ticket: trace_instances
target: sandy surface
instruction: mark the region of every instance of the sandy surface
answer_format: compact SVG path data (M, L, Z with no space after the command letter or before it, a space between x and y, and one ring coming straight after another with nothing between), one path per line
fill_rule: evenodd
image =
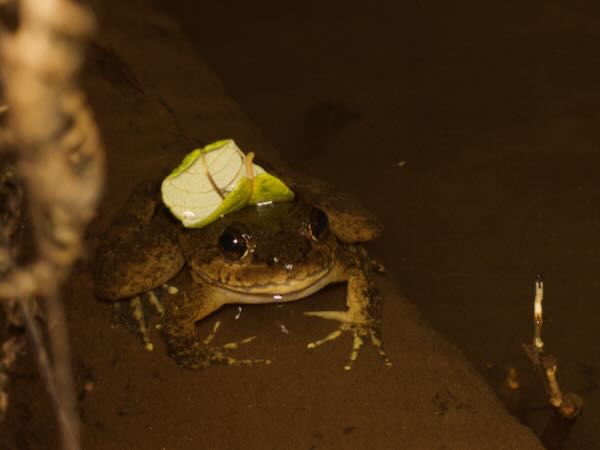
M89 265L93 248L97 245L98 235L138 181L161 177L195 146L226 136L234 136L243 148L250 148L265 159L277 163L279 156L224 91L221 84L182 36L174 23L131 2L126 6L107 1L101 9L103 28L91 53L86 83L109 152L109 176L106 197L89 232L90 257L77 268L66 289L65 298L69 317L78 390L91 381L95 389L80 396L84 449L304 448L525 449L542 448L532 433L509 415L484 381L459 350L441 337L397 290L394 270L379 280L385 299L383 333L386 349L395 366L386 369L372 349L367 346L351 373L342 369L351 345L347 337L310 353L305 344L331 331L331 324L301 315L305 311L343 306L344 287L329 288L307 300L288 305L245 307L236 321L236 307L224 308L200 326L207 330L215 319L223 320L221 342L257 334L257 340L244 349L244 355L274 359L271 367L218 367L203 371L186 371L167 357L157 335L155 352L147 352L128 331L110 326L110 307L94 298ZM56 449L55 428L46 398L30 363L25 360L14 375L12 405L9 417L0 430L0 449ZM359 175L365 167L355 158L343 158L340 173ZM361 184L353 189L365 197L379 198L373 184ZM389 240L373 246L375 254L401 236L392 228ZM382 211L380 199L373 206Z

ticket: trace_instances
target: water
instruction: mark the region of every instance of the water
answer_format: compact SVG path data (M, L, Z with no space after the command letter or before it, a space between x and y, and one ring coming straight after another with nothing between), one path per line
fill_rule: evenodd
M600 283L598 279L600 205L600 90L597 22L600 10L583 2L566 5L545 1L534 8L510 1L488 7L475 2L430 2L408 5L385 1L374 4L332 1L325 4L260 2L202 5L200 12L193 1L159 2L182 26L187 37L225 83L230 93L295 167L344 187L367 203L385 221L386 235L371 246L403 289L440 331L461 348L502 396L506 371L516 369L523 395L513 411L534 428L540 428L547 399L520 346L531 340L535 274L542 273L546 284L544 341L560 362L558 376L565 389L580 392L586 402L585 413L576 423L565 449L600 448L600 347L598 341Z

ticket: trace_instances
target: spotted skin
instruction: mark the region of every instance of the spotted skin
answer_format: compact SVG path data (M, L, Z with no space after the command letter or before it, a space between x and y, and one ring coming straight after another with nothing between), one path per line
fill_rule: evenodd
M104 236L97 254L95 268L96 290L99 297L116 302L130 302L131 308L119 308L121 312L131 311L140 328L146 331L141 334L147 348L153 348L149 336L149 326L140 301L143 293L175 280L184 280L178 290L162 295L162 311L157 320L167 344L169 353L181 366L192 369L204 368L217 364L239 365L270 364L270 359L237 359L231 355L240 345L249 343L253 338L216 346L213 341L218 326L207 336L201 336L196 324L224 305L232 303L252 304L294 301L310 295L331 283L347 283L346 309L342 311L314 311L306 315L337 321L339 326L324 338L310 343L308 348L315 348L344 334L352 336L352 350L345 368L349 371L356 360L366 339L378 350L386 366L391 364L383 350L380 333L381 299L374 281L375 266L357 242L375 237L381 232L381 227L371 215L350 201L339 203L343 198L326 185L291 183L297 194L295 201L258 207L250 206L228 215L201 229L185 229L175 222L160 202L156 188L145 184L135 191ZM327 194L331 197L315 206L317 197Z

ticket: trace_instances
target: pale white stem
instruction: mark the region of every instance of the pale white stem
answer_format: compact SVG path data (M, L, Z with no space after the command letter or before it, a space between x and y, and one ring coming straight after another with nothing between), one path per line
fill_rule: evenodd
M563 396L558 383L556 375L557 367L556 363L553 365L546 368L546 376L550 393L550 403L556 408L560 408L563 402Z
M255 175L254 172L253 164L253 160L255 156L254 152L249 152L245 157L244 159L247 176L250 180L253 180Z
M551 404L559 414L565 418L571 420L575 419L580 412L583 405L583 400L576 394L569 392L562 394L556 374L558 365L555 357L547 353L544 349L544 344L542 340L543 313L542 309L543 293L543 283L541 275L536 276L534 308L534 333L532 345L524 345L525 351L535 367L539 369L543 375L549 398Z
M534 331L533 344L535 349L539 351L543 349L544 344L542 338L543 314L542 308L543 296L543 281L541 275L537 275L535 283L534 311Z

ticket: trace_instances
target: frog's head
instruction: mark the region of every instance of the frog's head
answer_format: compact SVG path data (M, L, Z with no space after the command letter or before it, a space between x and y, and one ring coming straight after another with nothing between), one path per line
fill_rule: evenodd
M274 203L262 206L248 206L239 211L229 214L200 230L185 230L180 237L181 245L194 275L205 282L246 295L255 295L284 300L292 300L303 296L321 287L322 282L332 270L336 258L338 242L329 228L327 215L319 209L298 201L286 203Z

